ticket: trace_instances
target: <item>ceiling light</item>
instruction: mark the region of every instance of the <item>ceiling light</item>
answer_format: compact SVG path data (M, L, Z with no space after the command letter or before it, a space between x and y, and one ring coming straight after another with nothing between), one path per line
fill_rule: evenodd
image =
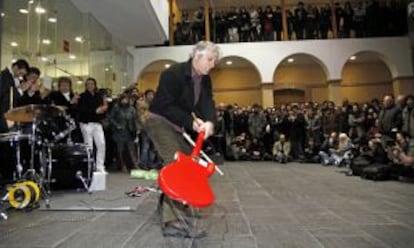
M5 15L5 13L3 12L1 12L1 17L4 17Z
M27 14L30 12L26 9L22 9L24 8L20 9L19 8L19 12L23 14Z
M76 56L72 54L71 55L70 53L69 58L73 60L76 59Z
M18 45L18 43L13 41L12 43L11 41L10 45L13 47L17 47Z
M56 23L57 22L57 18L55 17L49 17L48 20L50 23Z
M41 61L46 62L48 61L48 58L46 57L41 57Z
M76 38L75 36L75 41L81 43L85 42L84 41L83 37L81 36L77 36Z
M78 80L77 83L79 85L83 83L83 81L82 80Z
M51 44L51 40L49 39L43 39L42 42L43 44L47 45Z
M46 13L46 10L42 7L39 5L35 8L35 12L38 14L42 14Z
M33 4L34 2L34 0L29 0L28 2L29 4Z
M352 56L348 59L352 60L356 60L356 56Z
M11 63L13 63L17 62L17 59L13 59L12 58Z
M168 64L168 63L164 65L165 68L169 68L171 65L172 64Z
M107 72L110 70L107 66L105 69L106 73Z
M294 61L294 59L292 58L290 58L286 61L289 63L295 62Z
M226 65L232 65L233 62L231 60L227 60L229 61L226 61Z

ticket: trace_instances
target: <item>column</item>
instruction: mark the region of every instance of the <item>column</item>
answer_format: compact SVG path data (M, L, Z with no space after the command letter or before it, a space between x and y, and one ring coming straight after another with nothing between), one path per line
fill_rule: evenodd
M286 11L286 2L285 0L281 0L282 15L282 19L283 35L283 39L281 40L288 40L288 27Z
M263 108L272 107L274 106L274 86L273 82L268 82L270 83L262 83L261 87L262 103Z
M175 0L169 0L169 42L170 46L173 46L174 44L174 32L175 28L174 23L174 19L173 2Z
M332 24L333 36L334 38L338 38L337 22L340 20L336 20L335 7L335 5L334 0L330 0L330 4L332 17Z
M336 106L337 105L341 105L343 99L341 87L341 80L339 79L335 80L330 80L326 83L328 83L328 100L334 102Z
M401 77L393 79L392 83L393 91L394 96L397 96L401 94L407 95L408 94L412 94L414 91L414 77Z
M210 5L208 0L204 0L204 10L205 28L205 39L206 41L210 41L210 26L209 11Z

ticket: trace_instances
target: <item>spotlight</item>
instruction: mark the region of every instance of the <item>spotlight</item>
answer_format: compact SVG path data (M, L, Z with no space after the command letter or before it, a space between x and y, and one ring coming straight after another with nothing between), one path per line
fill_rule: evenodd
M46 10L42 7L41 7L40 3L35 9L35 12L38 14L42 14L46 13Z
M70 53L69 58L73 60L76 59L76 56L72 54L71 55Z
M232 65L234 63L230 60L228 60L227 62L226 60L226 65Z
M295 62L294 61L294 59L292 58L290 58L286 61L289 63Z
M22 14L27 14L30 12L26 9L19 9L19 12Z
M56 23L57 22L57 18L55 17L49 17L48 20L50 23Z
M17 47L18 45L18 43L13 41L12 43L11 41L10 45L13 47Z
M49 39L43 39L42 42L43 44L47 45L51 44L51 40Z
M84 41L83 37L81 36L77 36L76 38L75 36L75 41L81 43L85 42Z
M172 64L168 64L168 63L164 65L165 68L169 68L171 65Z
M357 57L356 56L352 56L348 59L352 60L356 60Z

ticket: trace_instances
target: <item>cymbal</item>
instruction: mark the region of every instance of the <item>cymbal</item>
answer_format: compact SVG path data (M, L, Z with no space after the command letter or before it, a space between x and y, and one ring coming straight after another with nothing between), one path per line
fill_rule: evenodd
M44 116L55 115L60 113L64 111L64 109L56 106L48 105L40 105L30 104L32 105L28 105L12 109L5 113L5 118L11 121L20 122L32 122L36 119L41 118Z

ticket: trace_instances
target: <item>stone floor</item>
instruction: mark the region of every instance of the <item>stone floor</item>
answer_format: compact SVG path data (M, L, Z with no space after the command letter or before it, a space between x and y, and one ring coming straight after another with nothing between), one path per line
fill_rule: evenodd
M95 209L95 211L47 211L39 209L29 212L8 211L9 219L0 221L0 247L89 247L195 247L209 247L213 248L226 247L248 248L259 247L403 247L414 248L414 184L389 181L383 182L366 181L356 177L345 177L341 169L316 165L294 163L282 165L269 162L229 162L222 166L225 176L214 175L210 180L216 195L216 201L213 207L203 211L197 225L208 231L208 237L201 239L164 238L160 232L159 217L156 210L158 193L149 192L140 197L132 198L128 197L123 193L137 186L148 186L155 185L155 181L132 179L125 174L111 173L107 179L107 191L90 194L75 192L53 192L51 199L51 209L78 207ZM121 206L131 211L100 211L99 207L115 210Z

